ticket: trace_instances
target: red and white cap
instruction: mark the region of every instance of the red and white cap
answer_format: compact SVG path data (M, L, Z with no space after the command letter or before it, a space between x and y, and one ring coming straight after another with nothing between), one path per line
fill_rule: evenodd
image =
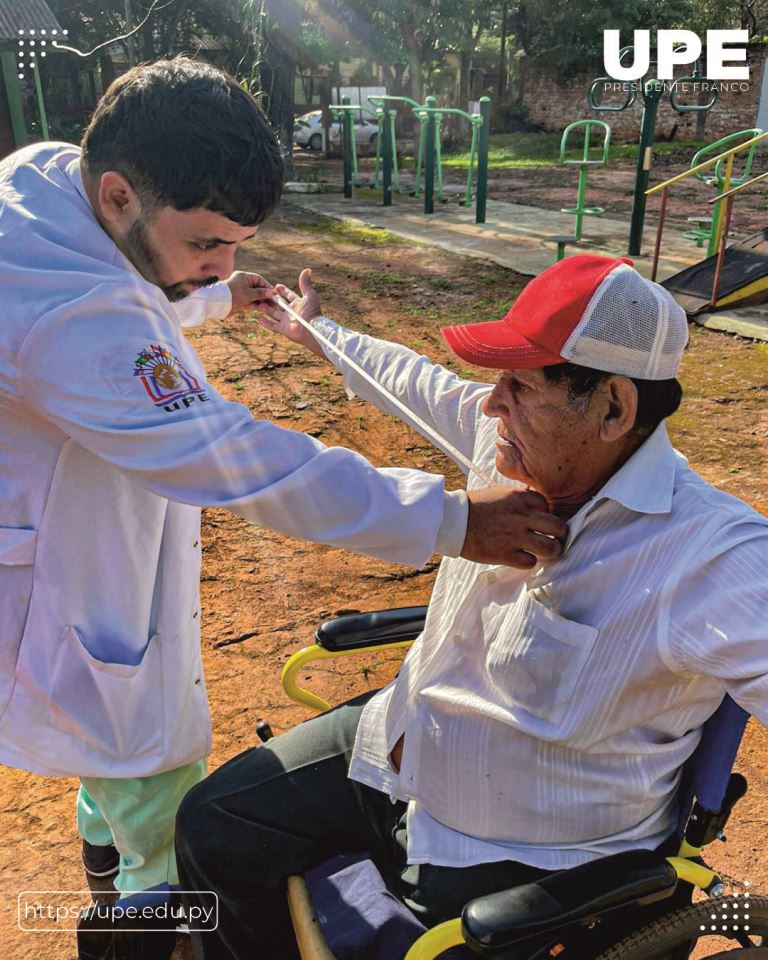
M570 256L554 264L528 283L502 320L447 327L441 330L449 346L460 358L476 366L498 369L532 369L567 362L636 379L663 380L676 377L688 338L686 314L665 288L640 276L629 259L586 254Z

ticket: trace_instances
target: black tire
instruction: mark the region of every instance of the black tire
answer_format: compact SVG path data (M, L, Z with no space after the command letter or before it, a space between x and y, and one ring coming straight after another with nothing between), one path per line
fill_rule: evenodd
M309 149L314 151L318 151L322 149L322 136L320 133L316 133L311 135L308 141L307 145Z
M733 936L732 932L711 931L712 913L725 920L724 914L740 914L739 926L749 925L748 935L752 938L761 937L768 946L768 897L753 896L747 900L730 896L700 902L676 911L646 926L599 955L595 960L661 960L669 956L671 952L687 943L696 942L707 937L717 936L721 942L713 946L717 953L710 955L709 960L740 958L747 960L768 960L768 948L762 948L762 944L756 949L742 948L723 953L722 937ZM748 906L749 921L743 919L746 902Z

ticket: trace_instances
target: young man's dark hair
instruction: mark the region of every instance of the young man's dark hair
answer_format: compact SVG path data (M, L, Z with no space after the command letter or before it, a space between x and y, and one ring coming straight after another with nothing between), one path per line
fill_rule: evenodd
M145 213L167 205L181 211L202 207L221 214L236 223L249 226L265 221L279 200L284 175L280 146L255 99L230 76L211 65L180 57L137 66L115 81L101 99L82 140L83 163L90 176L97 177L110 169L124 175L138 195Z

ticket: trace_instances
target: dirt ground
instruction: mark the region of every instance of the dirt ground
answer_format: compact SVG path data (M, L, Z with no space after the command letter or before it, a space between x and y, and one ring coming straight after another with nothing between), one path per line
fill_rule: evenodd
M250 525L220 510L204 511L202 596L204 656L214 724L213 767L256 742L255 723L265 717L277 733L304 719L307 711L286 701L279 682L280 669L291 653L310 642L317 623L340 613L427 602L437 564L415 571L288 539ZM522 279L500 267L352 230L283 207L242 252L240 266L291 283L303 266L312 265L327 314L351 326L403 342L459 369L440 340L437 321L499 317L521 287ZM193 330L191 337L214 383L226 397L248 405L256 417L269 417L283 426L308 432L328 445L339 444L361 450L378 465L406 465L447 473L451 487L461 483L458 470L399 421L382 415L359 400L348 400L334 371L292 345L274 340L251 318L241 316ZM683 378L688 400L671 425L674 440L707 479L768 512L768 471L766 467L768 347L693 327ZM5 769L0 774L0 928L1 956L13 960L71 960L75 954L72 935L21 933L16 927L16 898L22 890L70 890L84 887L73 815L76 783ZM750 881L753 889L768 891L768 861L760 850L768 822L766 732L752 724L744 743L738 765L752 785L728 832L729 843L708 848L710 861L730 874ZM396 666L386 655L371 654L338 667L321 665L305 671L306 684L329 699L338 700L385 682Z

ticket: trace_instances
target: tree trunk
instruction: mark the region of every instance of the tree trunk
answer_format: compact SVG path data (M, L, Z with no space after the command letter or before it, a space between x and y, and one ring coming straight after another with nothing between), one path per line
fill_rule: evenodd
M472 55L470 51L462 50L460 56L460 65L458 91L458 101L457 106L463 110L467 110L470 97L470 76Z
M99 55L99 64L101 77L102 93L106 91L116 77L116 70L110 54L104 48Z
M407 49L410 92L410 97L421 105L424 101L424 92L420 58L417 52Z
M267 43L266 56L261 68L261 80L262 90L268 92L266 107L267 116L280 141L284 164L285 180L293 180L295 175L293 161L294 97L294 90L296 67L295 61L285 52L272 43Z
M499 62L499 71L497 87L497 95L501 99L506 91L507 81L507 62L506 53L508 5L506 0L504 0L502 11Z

